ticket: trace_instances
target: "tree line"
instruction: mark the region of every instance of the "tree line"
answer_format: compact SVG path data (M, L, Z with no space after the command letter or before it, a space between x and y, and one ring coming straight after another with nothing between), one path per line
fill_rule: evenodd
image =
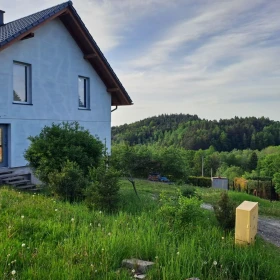
M272 178L280 194L280 146L271 146L261 150L250 150L252 149L225 151L219 152L212 146L204 150L200 149L196 151L173 146L165 147L158 144L136 145L132 146L127 143L121 143L119 144L114 144L112 148L112 154L110 160L111 165L117 169L122 170L124 175L143 178L147 178L150 172L158 172L174 181L185 180L190 176L202 176L202 172L205 177L216 176L224 176L232 180L236 177L252 178L253 177L267 177Z
M234 149L242 150L246 149L257 150L261 150L269 146L275 146L280 145L280 122L271 120L262 116L261 118L251 117L241 118L237 117L230 119L210 120L200 119L197 115L181 114L172 114L170 115L165 114L152 117L130 124L126 124L112 128L112 139L113 143L118 144L126 141L129 145L146 144L156 144L161 147L166 147L173 146L177 148L183 148L187 150L191 150L208 149L212 146L217 151L231 151Z

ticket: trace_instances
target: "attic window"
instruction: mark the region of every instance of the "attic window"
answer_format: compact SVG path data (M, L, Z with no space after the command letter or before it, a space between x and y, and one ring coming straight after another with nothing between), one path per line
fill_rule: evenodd
M89 78L84 77L80 76L78 78L78 86L79 104L79 108L82 109L89 109Z
M14 62L13 67L13 103L16 103L31 104L31 65L19 62Z

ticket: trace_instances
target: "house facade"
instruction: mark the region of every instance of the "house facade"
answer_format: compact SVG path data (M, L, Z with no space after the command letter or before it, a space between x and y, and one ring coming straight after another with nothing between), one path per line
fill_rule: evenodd
M132 101L111 67L86 28L73 6L71 1L67 2L10 23L4 24L3 16L4 12L0 10L0 167L16 168L26 166L26 162L23 155L30 143L27 137L38 135L44 126L56 123L77 121L86 129L99 138L103 142L105 141L110 151L111 133L111 106L131 105Z

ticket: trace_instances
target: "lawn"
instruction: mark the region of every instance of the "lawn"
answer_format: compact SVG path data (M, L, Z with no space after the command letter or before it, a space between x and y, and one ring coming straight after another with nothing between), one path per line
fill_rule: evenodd
M131 184L127 181L122 181L121 194L121 203L118 213L108 214L98 211L89 211L84 204L71 204L60 201L52 197L46 197L42 195L21 193L4 188L0 189L0 279L74 279L117 279L124 280L133 278L133 272L121 268L121 263L123 259L134 257L155 262L155 266L148 274L146 280L182 280L191 277L197 277L201 279L280 279L280 255L278 249L258 238L254 246L239 247L234 245L234 237L232 233L226 233L219 228L212 212L203 210L203 220L187 224L183 229L169 223L164 216L158 214L159 204L158 198L161 192L165 191L170 195L174 195L177 186L137 180L136 184L140 200L134 194ZM201 191L204 199L208 202L214 198L205 199L207 192Z

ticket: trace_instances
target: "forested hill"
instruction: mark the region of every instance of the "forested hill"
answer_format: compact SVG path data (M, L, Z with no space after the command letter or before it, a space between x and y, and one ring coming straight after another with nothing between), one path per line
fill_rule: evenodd
M168 146L172 145L190 150L207 149L212 145L218 151L230 151L234 149L262 149L271 145L280 145L280 122L271 120L263 117L259 118L254 117L223 119L216 121L201 119L196 115L175 114L167 115L165 114L148 118L131 124L127 124L115 127L112 127L112 137L113 143L119 143L125 141L131 145L142 144L157 143L162 146Z

